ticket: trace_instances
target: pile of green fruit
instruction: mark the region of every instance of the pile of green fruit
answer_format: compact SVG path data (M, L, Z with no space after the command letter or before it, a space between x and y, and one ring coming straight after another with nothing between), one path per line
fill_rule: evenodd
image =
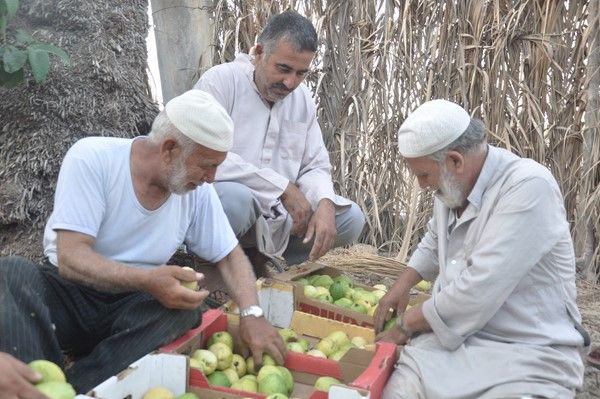
M277 398L286 398L293 391L294 383L293 376L287 368L277 365L274 359L267 354L263 355L262 368L256 369L252 355L246 359L242 356L233 352L233 338L228 331L220 331L208 338L207 349L199 349L193 352L190 359L190 367L196 368L202 371L211 385L227 387L239 390L269 395L278 394Z
M312 349L308 340L304 339L299 339L296 332L289 328L285 328L278 331L286 343L288 351L298 352L321 358L326 358L339 361L349 349L354 347L364 349L369 343L363 336L356 336L351 338L343 331L335 331L323 338Z
M50 361L41 359L39 360L34 360L28 364L30 368L39 373L42 377L35 385L38 390L51 399L72 399L75 397L76 393L72 386L67 382L63 370L56 364Z
M304 296L320 301L333 304L362 314L373 315L380 300L386 293L387 289L385 285L380 284L372 286L373 290L368 290L361 287L356 287L353 282L348 276L342 275L334 277L327 275L314 274L307 277L298 279L294 281L304 286Z

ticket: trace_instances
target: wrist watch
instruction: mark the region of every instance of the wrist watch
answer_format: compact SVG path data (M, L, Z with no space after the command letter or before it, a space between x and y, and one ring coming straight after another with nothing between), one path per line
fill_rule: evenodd
M249 316L253 316L257 318L265 316L264 315L263 309L259 306L255 305L253 305L246 308L240 310L240 318L243 318Z
M402 313L397 316L396 323L396 328L398 328L402 334L408 337L409 338L413 338L411 337L415 336L415 332L408 330L404 324L404 320L403 319L404 313Z

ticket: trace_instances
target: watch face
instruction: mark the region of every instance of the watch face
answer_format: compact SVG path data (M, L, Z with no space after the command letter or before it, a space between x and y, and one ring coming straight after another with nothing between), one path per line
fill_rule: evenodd
M258 306L251 306L247 308L242 310L240 314L241 314L241 317L252 316L259 317L263 316L264 313L262 309Z

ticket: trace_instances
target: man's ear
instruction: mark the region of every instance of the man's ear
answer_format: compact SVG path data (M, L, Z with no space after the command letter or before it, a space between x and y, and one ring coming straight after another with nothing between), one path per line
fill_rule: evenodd
M260 59L261 58L264 56L264 47L261 43L257 43L252 49L252 53L255 57L256 58Z
M452 150L447 153L446 160L448 170L452 170L456 173L459 174L463 173L465 165L465 159L463 155L457 151Z
M181 148L179 144L175 140L171 138L166 138L161 144L160 148L161 156L161 160L167 165L172 163L174 159L175 159L179 156L181 152Z

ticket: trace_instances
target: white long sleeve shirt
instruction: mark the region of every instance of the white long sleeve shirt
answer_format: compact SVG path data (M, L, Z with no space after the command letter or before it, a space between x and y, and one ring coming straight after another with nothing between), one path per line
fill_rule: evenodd
M254 67L251 55L239 54L234 61L216 66L204 73L194 88L209 92L221 103L234 121L234 135L233 146L223 164L217 170L216 181L231 181L243 184L250 188L259 202L262 214L266 223L261 230L267 229L273 245L266 253L280 255L286 247L293 222L280 202L280 197L290 182L296 184L315 211L320 200L326 198L332 200L338 209L350 205L349 201L336 195L333 188L330 160L316 116L316 106L306 85L301 84L287 96L271 105L262 98L254 81Z
M424 237L408 263L427 280L435 280L432 298L423 304L423 312L433 331L434 337L420 336L407 345L404 356L418 367L429 397L483 397L486 389L509 382L512 377L531 388L530 392L554 397L555 391L540 392L536 381L555 381L570 391L581 384L583 369L580 353L584 340L579 330L581 319L576 303L575 266L574 250L560 190L549 170L532 160L520 158L503 149L489 146L489 151L479 177L468 198L468 205L460 218L436 198L433 215ZM513 392L506 390L501 396Z

